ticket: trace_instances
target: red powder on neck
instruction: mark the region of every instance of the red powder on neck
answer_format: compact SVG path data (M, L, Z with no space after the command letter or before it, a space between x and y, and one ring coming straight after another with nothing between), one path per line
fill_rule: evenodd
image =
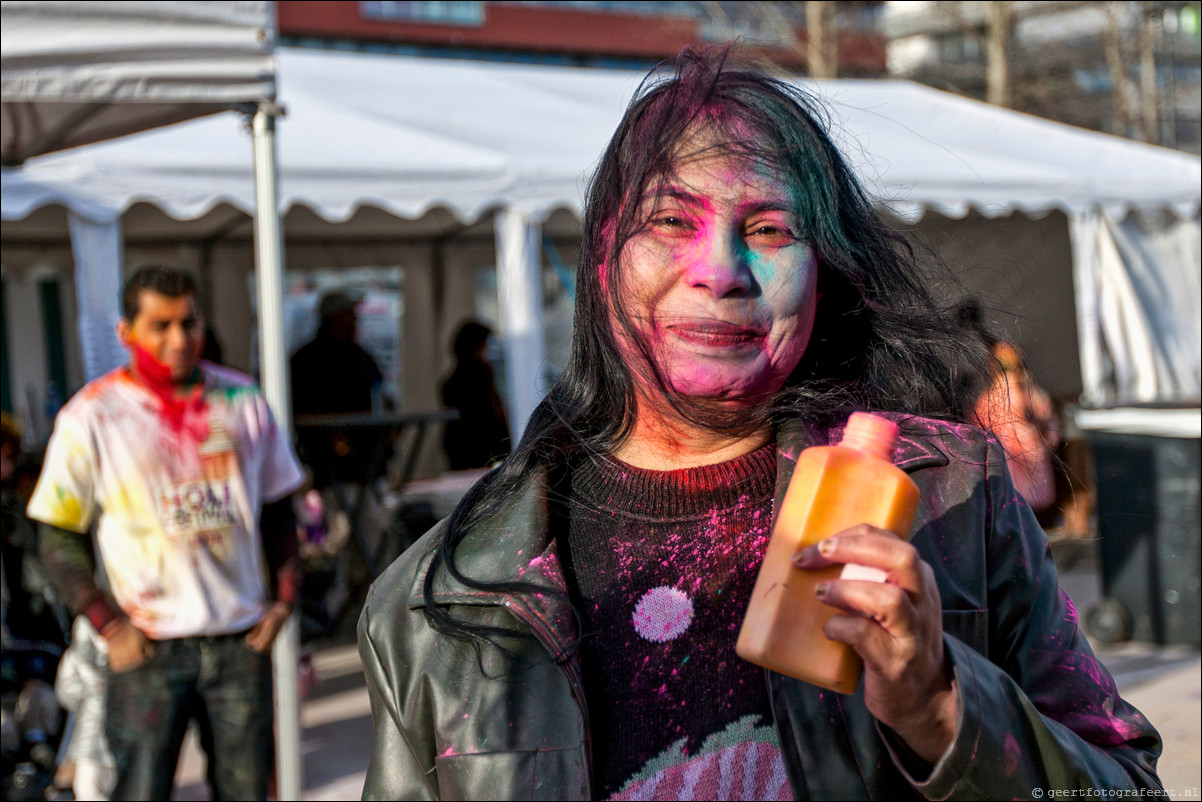
M181 436L187 435L196 442L203 442L209 432L207 406L202 383L191 386L173 379L170 367L161 363L151 354L137 344L130 344L135 376L160 400L160 413L172 431Z

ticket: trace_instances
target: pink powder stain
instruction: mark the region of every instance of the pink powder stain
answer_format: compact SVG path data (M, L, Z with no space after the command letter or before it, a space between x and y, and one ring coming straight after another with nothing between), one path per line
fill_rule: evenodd
M685 632L692 623L694 612L693 602L689 596L678 588L660 586L647 591L637 604L632 617L634 626L639 635L650 641L659 643L675 639Z
M530 560L528 564L519 571L518 578L525 579L528 574L533 574L559 590L566 590L557 555L554 551L554 546L550 546L546 551ZM542 594L536 594L539 599L543 598Z
M1078 624L1078 614L1074 602L1062 589L1060 592L1066 607L1066 620L1070 622L1075 626Z
M1134 713L1127 717L1115 713L1115 705L1118 693L1112 678L1095 658L1073 653L1062 658L1056 670L1067 675L1084 674L1089 680L1084 681L1067 678L1057 700L1065 712L1056 718L1062 723L1079 732L1089 733L1089 740L1102 745L1111 746L1118 745L1146 734Z
M1003 769L1006 776L1012 776L1017 769L1021 751L1015 738L1012 733L1007 733L1004 742L1004 765Z

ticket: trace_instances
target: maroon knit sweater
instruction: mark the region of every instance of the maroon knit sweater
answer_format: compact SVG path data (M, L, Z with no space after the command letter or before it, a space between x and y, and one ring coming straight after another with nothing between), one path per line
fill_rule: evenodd
M666 472L639 469L614 460L580 465L573 471L569 502L569 561L572 587L585 622L582 658L593 742L594 784L601 798L694 799L791 799L791 793L780 756L763 670L736 657L734 646L770 532L775 475L775 446L769 445L723 464Z

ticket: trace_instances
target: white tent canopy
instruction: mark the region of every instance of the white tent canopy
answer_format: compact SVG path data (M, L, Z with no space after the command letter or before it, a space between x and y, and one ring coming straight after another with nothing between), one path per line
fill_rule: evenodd
M871 192L898 216L914 220L930 210L955 219L972 212L986 218L1063 212L1072 227L1080 356L1087 400L1096 403L1197 397L1199 391L1198 331L1196 242L1202 168L1197 157L1041 120L902 81L837 81L804 85L828 106L835 138ZM306 210L333 224L347 220L364 207L378 208L409 221L439 207L465 225L494 211L503 329L509 353L511 412L517 426L537 401L541 340L536 236L540 222L556 207L579 213L587 177L641 78L635 73L283 49L278 52L281 98L289 113L281 122L281 206ZM180 220L202 221L221 204L249 212L254 203L245 137L225 120L208 118L71 152L44 156L4 175L3 219L18 220L49 204L61 204L92 220L100 209L117 216L141 202ZM1098 247L1132 210L1175 229L1186 249ZM1155 303L1133 306L1102 297L1122 285L1099 277L1132 274L1138 283L1152 276L1160 296L1175 300L1172 315L1158 315ZM1150 383L1142 359L1150 350L1159 351ZM1146 263L1133 269L1134 255Z
M287 109L281 146L281 199L285 208L302 204L328 220L345 220L358 205L374 205L411 220L432 206L444 206L466 223L497 206L517 207L536 216L557 205L580 211L584 181L642 77L626 72L427 59L284 48L278 52L281 101ZM1131 209L1172 209L1180 218L1197 214L1201 173L1197 157L1027 116L907 82L843 80L803 84L830 107L836 139L871 190L894 211L913 218L931 209L957 218L973 207L989 218L1017 211L1037 214L1057 209L1073 215L1100 208L1119 220ZM27 168L26 177L42 186L11 205L6 193L4 217L12 220L49 201L72 204L77 195L105 201L121 211L138 201L149 201L178 219L195 219L220 201L248 211L254 205L247 152L236 131L222 120L209 118L78 151L45 157Z
M272 108L276 92L273 18L268 2L47 2L5 0L3 4L0 136L4 169L5 221L53 201L54 191L22 181L23 170L7 168L31 158L235 108L251 113L264 104ZM72 198L66 205L75 253L80 337L89 379L125 359L113 333L119 292L120 233L116 226L124 205L105 192L90 200L86 188L67 189ZM249 215L255 212L252 148L239 142L241 179L250 189L244 208ZM216 123L236 133L230 119ZM81 151L56 154L70 158Z
M273 26L267 2L180 3L176 2L36 2L5 0L3 7L3 73L0 81L3 97L3 133L0 139L4 165L18 164L31 156L115 137L274 97Z

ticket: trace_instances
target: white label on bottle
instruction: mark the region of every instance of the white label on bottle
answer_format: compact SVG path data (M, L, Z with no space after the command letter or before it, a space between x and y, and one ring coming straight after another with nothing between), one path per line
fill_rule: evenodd
M883 569L856 564L849 563L844 565L840 575L840 580L870 581L873 582L884 583L887 578L887 574Z

